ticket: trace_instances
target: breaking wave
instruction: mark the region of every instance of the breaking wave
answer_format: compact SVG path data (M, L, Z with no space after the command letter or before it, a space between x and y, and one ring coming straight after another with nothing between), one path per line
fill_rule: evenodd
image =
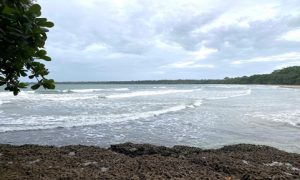
M300 118L299 120L300 115L300 111L278 111L280 112L269 114L271 113L262 112L258 112L246 114L248 116L255 117L253 118L258 118L272 122L274 122L288 124L295 127L300 127Z
M164 114L173 113L184 110L190 108L194 108L198 107L202 105L202 100L197 100L192 103L188 104L182 104L174 106L159 110L150 111L134 113L114 114L105 115L97 114L89 115L85 113L79 115L73 116L30 116L25 119L19 118L14 119L6 123L2 123L0 127L0 132L18 131L33 130L40 130L47 129L62 128L79 127L86 126L97 125L105 123L112 123L128 121L141 119L145 119L159 116ZM40 123L41 119L43 119L43 124Z
M218 95L217 95L214 97L205 98L205 99L212 100L226 99L231 98L243 96L249 95L253 92L252 91L251 89L246 89L248 90L239 91L235 91L222 94Z
M127 93L115 94L106 96L106 98L128 98L132 97L147 96L164 95L178 93L187 93L195 91L193 90L163 90L159 91L139 91Z

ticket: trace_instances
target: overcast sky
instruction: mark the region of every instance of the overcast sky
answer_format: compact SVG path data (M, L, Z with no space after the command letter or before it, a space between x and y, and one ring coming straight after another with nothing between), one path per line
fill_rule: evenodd
M190 79L219 78L248 75L259 73L268 73L275 69L287 66L300 65L300 0L151 0L38 0L42 7L43 16L54 22L55 26L49 33L46 48L53 61L47 65L51 72L51 77L58 81L134 80L155 79Z

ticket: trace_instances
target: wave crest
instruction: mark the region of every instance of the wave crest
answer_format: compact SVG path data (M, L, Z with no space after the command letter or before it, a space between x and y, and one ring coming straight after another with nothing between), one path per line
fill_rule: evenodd
M143 96L148 96L163 95L177 93L187 93L195 91L193 90L163 90L159 91L139 91L127 93L115 94L106 96L106 98L127 98Z

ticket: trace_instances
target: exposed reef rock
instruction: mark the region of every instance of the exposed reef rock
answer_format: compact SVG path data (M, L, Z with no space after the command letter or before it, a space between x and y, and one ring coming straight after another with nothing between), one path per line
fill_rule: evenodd
M228 180L237 179L300 179L300 155L298 154L284 152L271 147L265 146L243 144L226 146L219 149L213 149L207 150L193 147L181 146L175 146L171 148L147 144L143 144L123 143L125 144L112 145L110 149L105 149L97 147L76 145L72 146L59 147L30 145L17 146L7 145L0 145L0 179L102 179L224 179Z

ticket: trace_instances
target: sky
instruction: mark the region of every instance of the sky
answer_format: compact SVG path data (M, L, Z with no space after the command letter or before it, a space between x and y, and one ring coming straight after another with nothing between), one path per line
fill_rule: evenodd
M254 74L269 73L276 69L300 64L300 0L294 0L161 0L70 0L66 1L58 0L37 0L42 7L42 15L55 23L55 27L51 28L46 45L46 49L52 58L51 62L46 64L50 71L50 77L58 81L94 81L180 79L210 79L241 76Z

